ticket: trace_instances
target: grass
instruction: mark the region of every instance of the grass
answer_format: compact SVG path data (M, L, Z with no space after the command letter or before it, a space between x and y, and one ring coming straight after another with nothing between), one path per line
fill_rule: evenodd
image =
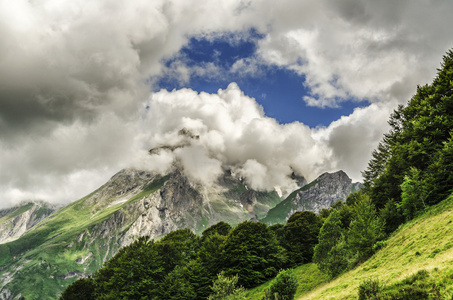
M295 299L357 299L359 286L368 280L377 281L382 287L383 299L415 299L417 293L426 293L428 299L452 299L453 293L453 195L439 204L430 208L421 216L403 225L388 238L387 244L372 257L361 265L331 281L317 269L316 265L312 264L303 265L295 269L297 275L299 279L299 286ZM270 285L270 281L247 292L247 299L260 299L264 296L264 292Z
M316 265L312 263L308 264L302 265L294 269L294 272L299 281L299 285L296 292L295 297L296 298L310 291L316 287L328 281L328 276L320 272ZM272 281L269 281L259 286L246 292L246 299L261 299L264 295L265 291L271 286Z
M453 198L451 195L447 200L429 209L425 214L401 227L388 239L387 246L380 250L371 258L363 264L332 281L321 286L309 293L302 295L298 299L356 299L359 285L366 279L378 280L390 290L395 290L404 285L404 281L409 279L422 270L428 272L430 284L437 284L447 281L439 287L442 295L451 300L453 293L453 283L452 279L453 269Z
M27 204L21 206L14 209L1 218L0 219L0 224L1 224L18 216L22 214L32 208L35 204L31 203L27 203Z
M115 238L100 238L91 243L89 234L100 234L103 222L109 220L116 213L122 210L123 214L127 214L127 209L122 209L130 204L154 192L162 186L169 177L159 177L143 188L141 192L127 200L111 206L97 207L96 214L92 206L85 204L97 191L69 205L55 213L31 231L15 241L0 245L0 266L4 271L14 275L14 280L5 286L13 292L19 292L27 299L56 299L56 291L61 291L75 279L64 279L63 277L71 272L88 273L93 272L100 267L105 257L109 258L118 245ZM77 259L81 259L89 255L88 264L77 263ZM116 235L120 235L123 228L118 228ZM83 238L79 241L76 240L83 234Z

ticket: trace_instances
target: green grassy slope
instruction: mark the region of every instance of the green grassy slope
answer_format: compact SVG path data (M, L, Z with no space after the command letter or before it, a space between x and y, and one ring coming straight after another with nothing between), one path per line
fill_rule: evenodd
M314 264L309 264L298 267L296 273L300 280L300 285L295 299L357 299L359 285L366 280L377 280L384 285L386 290L390 292L421 284L428 293L432 299L452 299L453 293L453 195L441 203L432 207L423 215L407 223L400 228L388 239L387 244L365 263L331 281L327 281L325 276L321 274ZM261 299L269 282L248 292L248 299ZM421 279L414 281L421 274L427 274Z
M84 204L96 191L56 212L48 219L31 231L15 241L0 245L0 266L2 270L0 278L4 285L16 295L19 291L25 299L57 299L56 291L61 291L76 278L76 274L88 274L97 270L104 259L110 257L117 246L117 240L111 237L97 238L94 242L90 241L92 235L101 233L103 222L112 218L124 207L152 193L161 187L167 178L163 177L156 180L146 187L142 191L125 202L121 202L115 205L94 211L92 206ZM126 228L119 228L116 234L120 235ZM14 276L14 280L8 283L8 277ZM88 264L81 264L82 260L88 260ZM128 210L123 210L122 214L126 214ZM73 280L68 279L73 276Z
M1 224L22 214L28 210L33 207L34 204L32 203L28 203L21 206L14 208L10 210L6 213L0 218L0 224Z

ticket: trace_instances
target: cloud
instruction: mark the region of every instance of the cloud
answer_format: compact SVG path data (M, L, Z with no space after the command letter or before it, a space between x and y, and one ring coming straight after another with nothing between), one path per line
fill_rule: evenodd
M434 4L428 1L379 1L381 2L352 0L332 1L325 0L314 3L307 1L296 1L278 7L270 14L273 18L272 26L265 38L260 41L258 53L263 60L271 64L291 69L306 76L306 85L311 89L311 96L304 98L309 106L336 107L343 101L353 99L357 101L385 102L398 100L401 104L408 100L413 93L415 85L429 82L433 77L440 58L452 45L451 41L452 33L447 31L452 22L453 3L449 1L439 1ZM400 88L403 81L406 87L404 93Z
M295 123L283 125L279 124L273 119L265 116L262 109L253 98L246 96L235 83L231 83L225 90L220 89L216 94L198 93L189 89L183 89L170 92L163 90L151 95L146 104L149 108L148 113L143 119L143 129L149 134L141 138L145 149L154 149L147 161L157 161L162 152L166 153L171 149L175 163L180 161L187 175L197 181L208 184L225 170L230 170L243 177L252 188L263 190L271 190L276 186L287 188L295 183L289 178L292 172L312 179L323 171L329 168L331 153L324 143L315 139L310 129L301 123Z
M251 186L259 188L289 184L285 175L292 170L312 179L323 170L344 169L357 180L372 150L386 130L388 114L398 103L405 103L415 91L416 85L431 82L442 55L452 46L453 1L390 1L354 0L288 1L282 6L270 0L234 1L134 0L118 3L106 0L84 1L18 0L13 2L0 1L0 180L1 208L25 199L40 198L56 203L67 203L90 192L120 168L131 165L167 171L176 160L182 163L190 176L204 182L210 178L195 170L192 162L200 162L212 178L224 168L231 168L246 178ZM156 79L169 73L188 86L193 77L255 76L274 66L302 74L310 94L301 100L314 107L341 107L343 101L358 101L370 106L361 108L323 128L312 129L300 123L282 125L265 116L260 106L233 84L215 94L197 93L189 89L152 93ZM239 58L229 66L222 66L215 61L189 66L179 51L193 38L223 39L233 44L252 39L258 48L252 56ZM167 144L176 145L187 142L188 137L177 134L183 127L200 136L199 140L189 139L191 145L149 156L147 150ZM251 176L259 170L267 176ZM175 63L170 66L164 65L169 59ZM250 34L251 30L256 32L259 38Z

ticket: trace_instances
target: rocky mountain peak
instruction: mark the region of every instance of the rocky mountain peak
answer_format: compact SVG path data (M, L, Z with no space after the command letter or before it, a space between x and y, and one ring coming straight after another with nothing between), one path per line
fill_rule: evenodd
M346 173L342 170L332 173L324 173L315 180L292 193L284 200L274 208L269 211L266 217L262 220L269 224L285 222L291 215L297 211L312 211L317 213L323 209L328 208L337 201L345 201L347 197L350 193L360 189L362 185L359 183L352 183L352 181Z

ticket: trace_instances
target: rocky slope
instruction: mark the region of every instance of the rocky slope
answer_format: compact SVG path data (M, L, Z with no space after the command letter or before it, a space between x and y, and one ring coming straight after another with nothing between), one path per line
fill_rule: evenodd
M151 172L126 169L116 174L104 185L89 195L59 210L26 231L15 231L21 236L14 241L0 244L0 299L56 299L64 288L78 278L87 276L93 273L122 247L129 244L137 237L146 235L152 238L157 238L176 229L188 228L197 233L220 221L224 221L234 225L245 220L257 220L265 217L275 207L280 207L281 199L276 192L260 192L251 190L240 180L227 171L214 185L208 187L193 183L178 170L164 176ZM336 200L343 199L354 189L351 180L342 172L332 174L324 174L315 181L291 194L285 201L292 205L284 204L283 221L295 210L304 209L318 210L322 207L327 207ZM305 178L292 176L295 181L302 185L306 183ZM4 213L2 220L7 216L19 215L17 211Z
M120 172L114 176L107 183L91 194L59 210L14 241L0 244L0 299L12 299L18 297L29 299L55 299L62 290L77 278L87 276L96 270L122 247L129 244L138 236L147 235L154 238L180 228L188 228L198 233L221 220L234 224L246 220L264 216L267 211L281 201L276 192L266 193L250 190L240 181L227 172L213 187L206 187L193 184L177 170L166 176L148 172L129 169Z
M362 185L359 183L353 183L344 171L339 171L334 173L325 173L318 177L317 179L292 193L284 200L275 207L270 210L267 215L262 221L268 224L283 223L295 212L308 210L317 213L324 208L328 208L333 204L339 200L344 201L349 194L360 189Z
M57 209L44 203L38 202L30 202L8 209L0 210L0 244L16 240L28 230L49 216L53 212Z

